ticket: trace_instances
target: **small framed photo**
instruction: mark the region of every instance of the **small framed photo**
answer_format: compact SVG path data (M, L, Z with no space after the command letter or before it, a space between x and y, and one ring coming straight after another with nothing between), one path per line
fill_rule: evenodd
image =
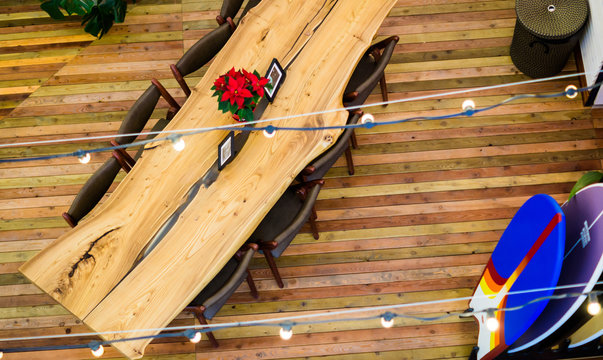
M272 84L272 89L265 88L267 100L272 103L276 95L286 76L285 71L277 60L278 59L273 59L271 64L265 76L270 82L268 83Z
M222 142L218 145L218 170L222 171L221 170L229 163L234 159L235 152L234 147L234 131L231 131Z

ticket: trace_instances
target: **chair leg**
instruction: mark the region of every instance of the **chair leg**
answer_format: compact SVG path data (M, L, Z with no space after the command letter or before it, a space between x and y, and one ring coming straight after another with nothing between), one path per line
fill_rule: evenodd
M191 91L188 85L184 79L184 78L180 72L174 64L173 64L169 66L176 80L180 86L183 90L187 98L191 95Z
M253 298L258 299L259 297L259 296L255 283L249 270L247 270L247 279L246 279L250 289L251 294Z
M385 73L384 72L380 80L380 84L382 95L383 101L386 102L388 101L388 93L386 81L385 77Z
M203 311L206 309L202 306L198 307L194 306L190 306L185 309L186 310L192 312L197 318L201 325L208 325L208 323L206 319L203 314ZM213 347L217 348L219 345L215 337L212 332L208 332L206 333L207 335L209 340Z
M355 133L355 129L352 129L352 134L350 139L352 147L355 149L358 149L358 145L357 138Z
M345 151L346 160L348 168L348 171L349 175L354 175L354 165L351 151L351 147L348 145Z
M274 258L271 253L269 249L263 249L263 252L267 262L279 287L280 288L284 288L284 285L281 277L275 262Z
M317 216L317 215L314 205L312 208L312 212L310 216L309 221L314 239L317 240L319 239L319 235L316 222Z
M157 79L153 78L154 79L151 79L152 84L155 85L161 94L161 95L168 103L168 104L176 110L176 113L180 108L180 106L176 101L169 93L165 88Z

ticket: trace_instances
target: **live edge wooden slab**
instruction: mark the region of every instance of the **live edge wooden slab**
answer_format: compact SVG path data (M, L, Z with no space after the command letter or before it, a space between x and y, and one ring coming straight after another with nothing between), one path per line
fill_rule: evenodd
M202 187L182 211L175 224L148 256L136 264L137 257L162 226L187 200L189 191L217 159L217 147L227 131L214 131L186 137L186 149L179 153L166 143L149 144L140 160L107 201L75 228L58 239L19 269L23 274L98 333L165 327L215 275L246 239L295 177L309 161L325 150L339 136L340 130L306 132L294 131L277 132L273 138L267 138L261 133L252 133L243 149L208 188ZM266 0L249 12L182 108L166 130L219 126L233 123L231 117L218 112L216 98L211 97L213 80L233 67L265 72L274 57L287 68L287 77L274 102L268 106L262 117L267 119L342 107L342 94L353 69L396 0ZM293 118L277 122L281 126L325 126L346 124L347 112L340 111L319 115ZM130 359L141 358L149 339L116 343L112 345ZM159 331L137 332L103 335L106 340L153 335Z

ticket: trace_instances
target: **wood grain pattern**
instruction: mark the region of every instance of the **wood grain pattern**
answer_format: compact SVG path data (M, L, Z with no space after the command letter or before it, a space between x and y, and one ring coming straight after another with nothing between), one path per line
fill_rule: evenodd
M352 151L364 164L356 166L356 175L350 177L342 161L327 174L327 181L317 204L321 237L315 241L305 228L277 262L288 286L278 290L262 258L254 259L252 272L262 287L259 301L252 299L243 285L213 321L234 321L399 302L416 292L415 301L440 299L440 291L471 291L489 254L487 245L496 243L513 212L497 206L470 211L467 216L457 217L447 209L493 201L505 202L539 193L567 195L577 175L603 167L600 142L581 150L571 145L602 138L603 113L581 108L580 99L555 98L544 101L509 104L478 116L440 121L421 121L357 131L361 148ZM113 25L114 35L102 43L90 40L63 43L48 41L0 48L0 94L0 139L0 143L115 133L128 108L155 75L173 94L181 94L168 69L143 70L155 61L175 62L199 37L213 29L221 0L139 0L129 6L125 24ZM515 69L508 57L515 17L512 0L399 0L378 31L377 38L402 34L387 72L390 100L529 79ZM101 153L85 166L69 158L16 164L0 164L0 183L10 185L0 189L0 210L3 215L0 240L0 338L87 332L91 330L71 314L59 314L60 306L16 271L25 261L69 230L60 217L61 207L67 206L91 173L109 156ZM393 329L382 329L378 322L354 322L296 329L290 341L281 341L274 329L259 328L216 331L221 347L214 350L205 338L195 347L183 338L156 340L146 348L144 359L256 359L258 355L278 359L466 359L475 341L474 323L397 323ZM81 29L77 19L57 23L39 10L39 0L8 0L0 3L0 35ZM417 115L440 115L458 111L466 96L456 95L438 99L368 109L382 121ZM557 81L478 92L470 96L481 106L514 94L561 91L572 81ZM90 359L90 352L85 349L10 354L10 359ZM39 345L84 344L97 337L0 343L0 348ZM36 147L18 149L12 153L51 153L62 148ZM195 320L188 314L180 314L170 325L193 325ZM186 79L192 88L200 81L208 66ZM467 303L456 303L450 307L429 309L433 312L463 310ZM168 106L161 101L150 123L164 116ZM117 350L107 345L105 358L122 358ZM494 146L498 152L475 156L476 149L490 150ZM340 221L334 214L363 214ZM406 207L432 210L423 214L409 212ZM381 101L378 88L367 102ZM381 207L399 212L391 220ZM96 74L105 64L116 71ZM576 71L572 59L563 73ZM88 73L70 74L91 64ZM454 151L454 156L446 156L446 150ZM568 131L578 138L567 139ZM109 191L114 191L123 174Z

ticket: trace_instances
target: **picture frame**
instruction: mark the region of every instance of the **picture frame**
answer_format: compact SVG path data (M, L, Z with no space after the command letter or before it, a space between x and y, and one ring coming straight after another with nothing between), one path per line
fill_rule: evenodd
M270 82L269 83L273 85L272 89L265 88L266 99L267 98L269 102L273 102L279 89L283 82L286 76L286 72L275 57L271 63L265 76Z
M218 170L220 171L228 164L233 160L235 156L234 139L234 131L230 131L228 134L221 142L218 146Z

